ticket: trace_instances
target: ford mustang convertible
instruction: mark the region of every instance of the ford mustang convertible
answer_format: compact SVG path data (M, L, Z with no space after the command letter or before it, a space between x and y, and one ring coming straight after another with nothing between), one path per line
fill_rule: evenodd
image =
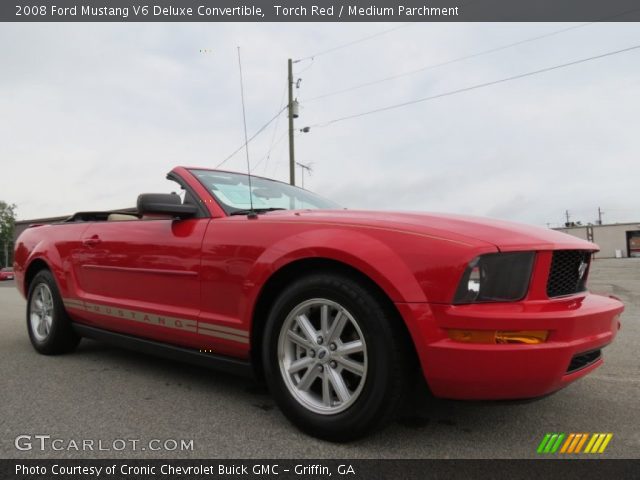
M215 170L177 167L167 176L177 193L141 194L135 208L118 211L78 213L58 224L30 226L17 240L15 254L15 283L27 300L27 329L35 350L48 355L72 351L83 336L154 354L250 374L266 382L283 413L305 433L340 442L361 436L390 420L420 371L434 396L456 399L514 399L546 396L602 365L602 350L618 332L623 305L617 299L590 293L585 286L596 245L555 231L501 221L453 215L345 210L311 192L268 179Z

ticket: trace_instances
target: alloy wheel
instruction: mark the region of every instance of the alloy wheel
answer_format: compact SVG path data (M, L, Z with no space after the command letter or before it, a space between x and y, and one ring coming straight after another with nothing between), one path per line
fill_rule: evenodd
M318 414L333 415L348 409L358 398L364 386L367 375L367 350L365 340L357 321L346 308L334 301L321 298L314 298L302 302L291 311L283 323L278 340L278 360L282 376L289 391L298 402L308 409Z
M46 283L41 283L36 286L32 295L29 307L29 318L33 335L37 341L42 342L46 340L51 330L53 321L54 309L53 295L49 287Z

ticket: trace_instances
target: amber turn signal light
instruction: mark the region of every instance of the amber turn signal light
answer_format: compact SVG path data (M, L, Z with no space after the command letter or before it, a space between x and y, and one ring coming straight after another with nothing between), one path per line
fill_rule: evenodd
M465 330L453 329L448 331L448 335L451 340L468 343L495 344L535 344L544 343L547 339L548 335L548 331L536 331L532 330L518 331L471 330Z

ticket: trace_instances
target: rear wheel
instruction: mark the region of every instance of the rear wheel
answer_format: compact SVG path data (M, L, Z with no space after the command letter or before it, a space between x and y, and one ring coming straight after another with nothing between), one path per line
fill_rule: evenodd
M280 408L293 423L309 434L332 441L345 441L357 438L382 425L391 418L405 392L410 368L408 348L398 324L392 313L364 286L349 277L336 274L319 274L306 277L283 291L273 306L266 324L263 350L266 379Z
M70 320L65 309L54 278L49 270L41 270L34 278L30 284L27 303L27 328L32 345L40 353L50 355L65 353L75 350L81 338L73 331Z

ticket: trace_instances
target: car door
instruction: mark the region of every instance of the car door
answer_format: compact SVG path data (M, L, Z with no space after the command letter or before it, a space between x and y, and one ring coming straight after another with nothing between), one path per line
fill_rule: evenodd
M121 218L114 221L95 222L83 233L81 252L77 255L75 268L81 302L85 310L84 317L93 325L110 330L182 345L197 346L197 319L200 308L200 270L202 241L210 218L196 218L181 220L166 218L125 220Z

